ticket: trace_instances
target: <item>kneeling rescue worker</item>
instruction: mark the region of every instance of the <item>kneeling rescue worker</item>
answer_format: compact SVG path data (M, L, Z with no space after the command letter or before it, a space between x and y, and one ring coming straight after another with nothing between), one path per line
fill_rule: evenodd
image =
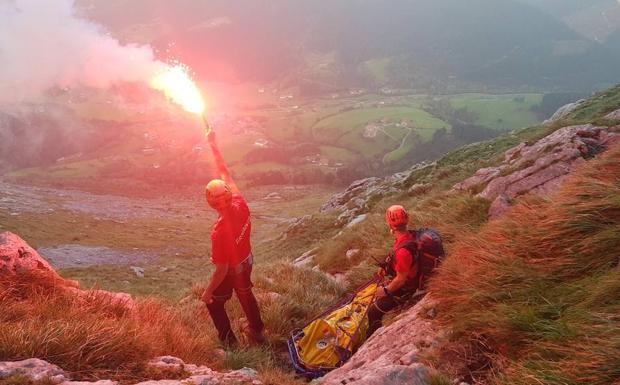
M408 230L409 216L404 207L399 205L393 205L387 209L385 216L386 222L395 239L394 245L387 259L381 266L379 273L382 277L386 275L393 277L390 281L377 289L375 301L369 308L368 312L369 326L367 336L373 334L381 325L384 314L407 301L418 289L423 290L425 281L436 266L440 263L444 256L443 246L439 233L432 229Z
M222 179L214 179L207 184L205 193L208 204L218 212L219 216L211 231L212 253L212 259L215 269L208 285L202 296L202 300L207 304L207 308L217 330L220 341L226 346L233 346L237 345L237 340L231 328L231 324L225 309L225 304L232 296L233 289L237 296L250 326L243 331L253 343L263 343L265 339L262 333L264 326L256 299L252 292L251 276L253 260L250 238L251 228L250 212L247 204L233 180L215 141L215 135L213 131L209 131L207 137L214 156L217 168Z

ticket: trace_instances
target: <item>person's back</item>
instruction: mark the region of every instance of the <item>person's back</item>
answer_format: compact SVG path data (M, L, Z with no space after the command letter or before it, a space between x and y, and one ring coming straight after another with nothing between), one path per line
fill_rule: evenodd
M369 328L367 335L369 336L380 327L383 315L401 304L417 290L418 283L417 243L415 233L408 230L409 215L402 206L393 205L386 212L386 221L394 238L394 245L386 261L385 267L380 270L379 274L393 276L390 281L377 289L375 301L368 309Z
M229 319L225 309L225 304L232 296L233 289L237 296L249 323L249 329L245 331L254 342L261 343L265 341L262 332L264 327L257 302L252 292L252 285L251 276L253 261L250 236L251 232L251 218L248 206L236 185L232 179L216 144L214 135L211 131L208 137L216 162L218 169L224 180L214 179L207 186L205 190L206 198L209 205L218 212L219 216L212 229L211 235L212 247L212 261L216 268L201 299L207 304L210 315L218 332L219 339L226 345L235 345L237 340L232 331Z
M241 263L247 256L251 254L251 242L250 238L251 230L251 221L249 208L243 196L239 194L233 194L232 196L230 208L220 216L214 225L211 233L212 247L212 256L226 256L227 261L230 265L235 266ZM217 261L212 258L213 263L222 262L221 260Z

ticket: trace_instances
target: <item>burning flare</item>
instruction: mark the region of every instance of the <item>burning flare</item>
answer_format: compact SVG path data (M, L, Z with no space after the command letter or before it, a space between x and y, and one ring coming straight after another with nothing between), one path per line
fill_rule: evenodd
M155 89L162 91L166 96L174 102L182 106L186 111L197 114L203 114L205 110L205 103L199 90L189 75L187 67L179 64L168 68L154 77L151 82L151 86Z

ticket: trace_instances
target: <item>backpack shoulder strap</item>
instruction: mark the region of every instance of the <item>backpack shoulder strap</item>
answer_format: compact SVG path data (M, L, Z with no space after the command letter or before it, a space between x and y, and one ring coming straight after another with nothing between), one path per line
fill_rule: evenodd
M395 256L397 251L404 248L411 253L412 257L412 265L418 262L419 256L419 245L417 239L417 232L414 230L409 230L409 233L413 235L412 239L408 239L401 242L394 247L393 252Z

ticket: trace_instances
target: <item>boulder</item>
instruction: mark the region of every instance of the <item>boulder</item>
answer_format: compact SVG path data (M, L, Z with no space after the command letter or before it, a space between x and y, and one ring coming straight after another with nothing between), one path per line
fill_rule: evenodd
M10 232L4 232L0 234L0 276L9 277L28 272L41 273L65 283L74 286L78 286L75 282L65 280L59 276L47 261L39 255L37 251L32 248L21 238L17 235Z
M362 385L407 384L426 385L430 383L429 372L427 368L419 362L418 357L439 347L445 338L439 333L439 327L425 316L435 306L431 297L428 295L413 307L401 314L397 320L391 324L378 329L354 355L350 360L341 367L327 374L320 382L324 385L339 385L343 384Z
M171 356L162 356L150 360L148 365L155 368L189 373L189 377L181 380L151 380L139 382L135 385L258 385L262 384L256 371L250 368L244 368L229 372L217 372L205 366L199 366L191 364L187 364L179 358ZM63 370L57 366L41 359L31 358L26 360L11 362L0 362L0 380L16 375L21 375L29 378L34 381L48 380L59 385L118 385L118 382L110 380L101 380L93 382L81 381L71 381L69 375Z
M68 293L74 294L83 300L92 300L107 301L113 304L131 308L136 304L128 293L117 293L100 290L80 290L78 282L62 278L41 255L17 235L10 232L5 232L0 235L0 278L6 278L10 279L22 274L40 274L53 281L56 287Z
M367 214L362 214L353 218L346 226L348 228L350 228L366 220L367 218Z
M25 360L10 362L0 362L0 379L10 377L16 375L22 375L30 378L35 381L46 379L50 379L52 382L61 383L69 380L68 374L58 366L36 358L31 358Z
M471 177L453 187L456 190L463 190L473 192L479 192L478 196L493 201L488 214L492 219L502 215L510 206L512 201L519 196L530 193L545 195L557 190L567 175L584 162L607 148L610 142L618 138L617 134L610 131L608 127L599 127L591 125L566 126L532 144L522 143L515 147L506 151L503 163L499 166L480 169Z
M160 356L149 361L148 366L160 369L179 371L183 370L190 374L189 378L185 380L181 380L182 383L189 384L193 383L197 385L204 384L220 384L237 383L241 384L254 383L258 378L258 373L253 369L247 367L237 370L223 373L215 371L206 366L199 366L192 364L186 364L182 359L172 356ZM156 382L150 381L140 383L143 385Z

